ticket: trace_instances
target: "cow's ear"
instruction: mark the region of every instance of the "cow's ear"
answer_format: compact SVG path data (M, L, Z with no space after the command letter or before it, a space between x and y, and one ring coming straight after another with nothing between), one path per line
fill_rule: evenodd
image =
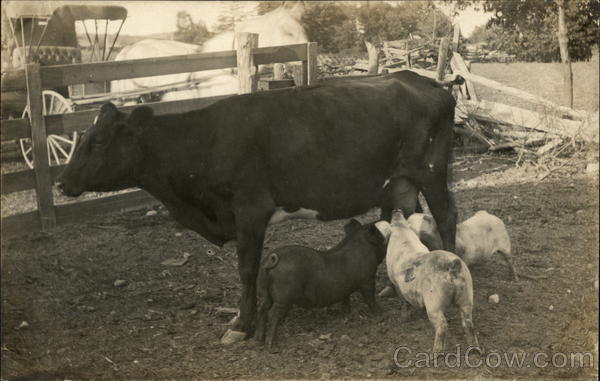
M116 120L119 114L119 111L115 105L109 102L107 103L106 103L101 107L98 115L98 119L102 119L111 121Z
M355 220L357 219L352 218L349 222L345 224L344 229L344 230L347 236L348 235L360 228L362 226L359 221Z
M127 123L128 127L135 135L139 135L144 129L151 121L154 115L153 110L149 107L145 106L141 106L134 109L127 119Z

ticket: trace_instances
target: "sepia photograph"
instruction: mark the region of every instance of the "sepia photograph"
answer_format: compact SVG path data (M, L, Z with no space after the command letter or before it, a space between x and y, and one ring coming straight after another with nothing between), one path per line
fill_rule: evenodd
M599 84L600 0L465 0L329 1L3 0L1 4L1 99L0 381L101 380L362 380L366 379L459 380L598 380L599 243Z

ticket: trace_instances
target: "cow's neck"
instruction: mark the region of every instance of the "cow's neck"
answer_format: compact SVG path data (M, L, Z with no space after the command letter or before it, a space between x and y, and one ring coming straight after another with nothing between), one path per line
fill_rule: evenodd
M142 157L138 179L139 187L150 190L169 181L169 178L197 177L202 178L205 171L209 151L206 136L210 135L203 126L193 125L177 119L170 121L169 116L155 117L155 123L144 132L140 142L142 149Z

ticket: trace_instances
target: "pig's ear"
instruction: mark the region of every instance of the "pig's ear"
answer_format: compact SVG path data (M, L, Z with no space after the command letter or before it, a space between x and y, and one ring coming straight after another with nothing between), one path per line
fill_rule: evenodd
M391 228L390 224L386 221L379 221L373 225L373 227L378 235L383 238L385 243L387 243L391 234Z
M349 222L345 224L344 229L346 235L348 235L360 228L362 226L359 221L355 220L357 219L352 218Z
M367 240L374 245L378 245L385 244L387 241L386 237L384 237L376 226L375 224L371 224L368 229L367 236Z

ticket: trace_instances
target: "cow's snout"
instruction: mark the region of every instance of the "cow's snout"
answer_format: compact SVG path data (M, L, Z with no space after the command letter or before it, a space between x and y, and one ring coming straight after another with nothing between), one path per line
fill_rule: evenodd
M77 197L83 193L83 191L77 190L71 187L70 187L65 183L61 177L60 177L56 179L55 185L59 190L62 194L71 197Z

